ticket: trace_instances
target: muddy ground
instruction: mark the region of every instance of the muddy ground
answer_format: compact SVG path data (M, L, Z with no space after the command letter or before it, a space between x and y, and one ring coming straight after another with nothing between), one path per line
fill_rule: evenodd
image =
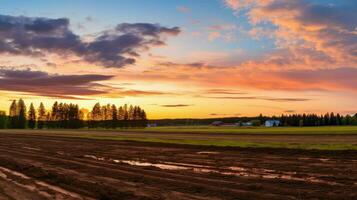
M184 145L115 141L106 141L52 136L23 134L19 133L15 134L1 132L0 137L0 200L6 200L19 199L23 200L62 199L199 199L305 199L357 199L357 151L319 151L276 149L205 147Z

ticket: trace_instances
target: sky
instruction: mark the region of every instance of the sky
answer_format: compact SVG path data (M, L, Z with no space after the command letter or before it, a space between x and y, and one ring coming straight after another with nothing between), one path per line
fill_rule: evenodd
M56 101L77 103L84 108L90 109L97 101L102 104L113 103L119 105L128 104L139 105L146 110L150 119L171 118L196 118L241 116L274 115L301 113L316 113L337 112L343 114L353 114L357 112L357 3L353 0L160 0L63 0L59 1L37 0L29 1L21 0L0 0L0 110L8 111L8 107L13 99L23 98L26 103L33 102L37 107L42 101L48 109Z

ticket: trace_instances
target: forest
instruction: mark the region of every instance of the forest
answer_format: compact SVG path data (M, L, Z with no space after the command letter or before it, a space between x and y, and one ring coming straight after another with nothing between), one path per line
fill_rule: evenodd
M192 119L167 119L149 120L149 123L155 124L158 126L184 126L205 125L209 125L216 121L220 121L224 123L252 122L253 126L259 126L263 125L265 121L270 120L277 120L281 121L280 126L304 127L307 126L334 126L353 125L357 125L357 113L354 115L347 115L335 114L333 112L322 115L314 114L293 114L277 116L265 116L261 114L259 116L249 117L236 117L214 118Z
M21 99L17 101L13 100L10 106L8 117L5 112L0 112L0 128L21 129L30 128L28 129L59 128L73 129L84 128L116 128L139 127L145 127L147 123L146 111L139 106L127 105L127 104L118 107L113 104L101 105L97 102L89 113L84 109L80 109L79 105L70 103L71 104L55 102L49 111L46 108L42 102L36 110L32 102L28 109L24 101Z

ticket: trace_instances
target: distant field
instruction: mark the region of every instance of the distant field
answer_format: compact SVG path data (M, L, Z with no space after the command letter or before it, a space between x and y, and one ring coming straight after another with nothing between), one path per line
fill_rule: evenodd
M157 143L180 144L207 146L238 147L265 148L311 149L326 150L357 150L357 126L325 127L276 127L272 128L258 127L243 128L237 127L185 126L187 127L159 127L140 129L94 130L87 130L83 129L79 130L0 130L0 132L15 134L24 135L54 136L71 137L101 140L134 141Z

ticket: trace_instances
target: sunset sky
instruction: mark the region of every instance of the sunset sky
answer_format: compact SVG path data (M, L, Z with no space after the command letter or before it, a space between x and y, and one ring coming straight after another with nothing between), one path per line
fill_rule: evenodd
M39 0L0 0L0 110L7 111L12 99L23 98L27 104L33 101L37 107L42 100L48 109L54 101L73 102L90 109L98 101L102 104L113 103L120 105L125 103L139 105L147 111L149 118L154 119L160 118L254 116L262 113L266 115L276 115L307 112L312 113L338 112L344 114L357 113L357 1L351 0L87 0L63 0L59 1Z

